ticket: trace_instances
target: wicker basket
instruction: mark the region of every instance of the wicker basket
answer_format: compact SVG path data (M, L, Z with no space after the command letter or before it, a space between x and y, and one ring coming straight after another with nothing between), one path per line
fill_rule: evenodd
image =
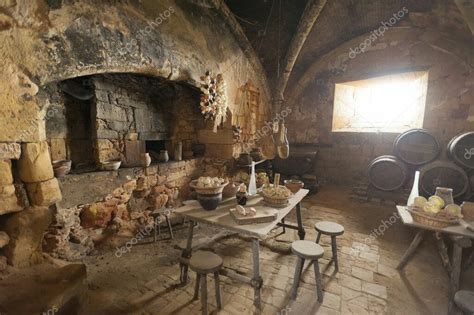
M422 211L423 210L413 207L412 208L408 208L408 210L412 216L412 217L415 222L435 228L445 228L450 226L459 224L459 219L455 218L451 219L440 218Z
M286 206L289 202L289 198L291 198L291 196L288 198L276 198L268 196L265 196L263 193L262 196L264 200L267 204L271 206L282 207Z
M190 187L193 188L198 194L205 195L213 195L218 194L223 192L224 187L230 182L226 181L221 185L216 187L200 187L196 185L198 181L199 180L193 180L192 182L191 180Z

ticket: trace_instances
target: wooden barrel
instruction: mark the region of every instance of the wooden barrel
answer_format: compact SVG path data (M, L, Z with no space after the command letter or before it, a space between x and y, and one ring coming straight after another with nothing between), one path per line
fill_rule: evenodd
M421 165L426 164L436 159L440 151L440 145L436 138L424 129L411 129L401 134L395 139L394 146L394 152L397 157L406 163L413 165Z
M375 159L369 164L368 173L368 177L371 184L375 187L381 190L386 191L392 191L397 189L403 186L407 178L408 171L406 165L396 157L391 155L385 155L379 157Z
M452 138L448 145L447 149L448 157L454 161L454 162L462 167L469 169L474 169L474 132L467 132L458 135Z
M464 170L452 162L448 161L436 161L423 166L420 170L420 192L427 197L435 194L436 190L436 187L445 187L453 189L453 197L460 197L467 191L469 183L468 178Z

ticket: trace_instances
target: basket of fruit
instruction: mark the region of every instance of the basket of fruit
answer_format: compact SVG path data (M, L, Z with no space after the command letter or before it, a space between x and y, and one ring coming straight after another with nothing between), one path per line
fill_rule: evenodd
M261 194L264 200L268 205L278 207L285 207L289 203L289 199L293 196L292 192L285 186L279 186L269 185L264 187L263 188Z
M206 195L211 195L221 193L226 185L228 184L228 181L222 178L214 177L213 178L209 177L200 177L199 179L191 181L190 186L191 187L199 194Z
M408 207L408 211L411 213L412 217L415 222L435 228L443 228L459 224L459 220L462 218L461 211L461 207L455 204L450 204L446 205L443 199L436 195L428 198L428 200L425 198L420 196L415 198L414 203Z

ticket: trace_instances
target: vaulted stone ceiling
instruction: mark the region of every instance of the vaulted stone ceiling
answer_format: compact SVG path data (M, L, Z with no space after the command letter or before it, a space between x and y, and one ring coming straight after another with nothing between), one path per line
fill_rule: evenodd
M226 0L226 3L230 8L240 23L252 45L257 53L266 71L268 76L272 81L277 76L278 62L283 60L287 49L296 31L297 26L307 1L302 0ZM280 29L280 43L278 45L279 31ZM280 47L280 53L278 53L278 47Z
M455 33L461 36L469 35L469 29L453 0L329 0L315 24L305 43L296 63L292 76L296 76L307 68L308 64L334 49L343 43L353 38L376 29L382 22L387 21L396 13L404 7L408 8L410 18L414 19L414 24L421 27L431 26ZM300 18L307 2L306 0L225 0L227 4L236 16L261 60L271 82L275 82L278 71L278 60L282 64L287 49L296 30ZM279 30L280 28L280 43L278 46ZM403 19L407 18L406 14Z

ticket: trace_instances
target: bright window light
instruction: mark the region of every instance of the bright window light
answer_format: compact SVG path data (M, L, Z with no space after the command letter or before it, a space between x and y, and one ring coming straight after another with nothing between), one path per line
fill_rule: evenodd
M418 71L384 76L363 80L340 83L336 84L335 89L333 120L332 131L337 132L389 132L398 133L414 128L421 128L423 124L424 113L428 80L428 71Z

